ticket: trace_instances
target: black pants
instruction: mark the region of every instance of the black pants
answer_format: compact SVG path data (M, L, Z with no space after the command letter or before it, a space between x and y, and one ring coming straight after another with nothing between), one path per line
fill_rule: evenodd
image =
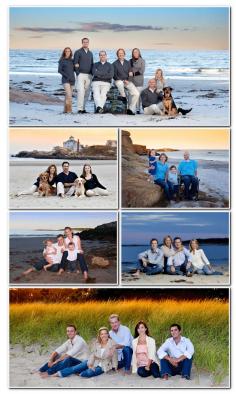
M160 373L158 364L154 362L152 362L149 370L146 370L145 367L139 367L137 371L138 375L145 378L145 377L154 376L152 377L156 378L160 377Z
M67 260L68 254L68 253L66 250L63 254L62 259L60 265L60 269L61 267L64 271L66 270L70 270L68 271L73 272L77 270L78 268L78 263L82 272L88 272L88 268L83 254L78 253L77 256L77 260L73 261L71 261Z
M32 266L38 271L41 271L45 265L48 265L48 262L44 261L41 261L36 263ZM54 272L58 272L60 265L61 264L53 264L52 266L47 268L48 271Z

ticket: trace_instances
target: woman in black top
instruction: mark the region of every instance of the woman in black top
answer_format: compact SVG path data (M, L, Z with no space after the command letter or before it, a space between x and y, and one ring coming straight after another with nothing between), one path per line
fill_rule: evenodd
M47 168L45 172L49 173L49 177L48 181L49 185L53 187L56 182L57 174L57 169L55 165L53 164ZM31 195L37 192L40 182L40 176L39 176L34 184L28 189L18 193L17 196L24 195ZM55 190L56 192L56 187Z
M86 164L85 164L83 168L83 172L81 176L86 181L84 185L85 189L86 196L90 197L95 196L101 195L102 196L106 196L109 194L106 188L99 182L97 177L96 175L92 173L92 169L90 165Z
M59 61L58 71L62 76L62 83L65 91L64 112L65 113L72 113L72 98L73 88L75 84L74 64L72 59L73 55L71 48L67 47L63 50L63 51Z

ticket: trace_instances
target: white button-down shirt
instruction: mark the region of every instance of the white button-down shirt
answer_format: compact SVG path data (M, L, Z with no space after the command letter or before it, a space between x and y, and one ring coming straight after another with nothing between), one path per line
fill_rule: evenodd
M176 250L174 255L169 257L167 261L167 265L169 266L173 265L176 267L182 265L185 261L187 257L188 262L189 261L192 262L192 257L189 251L185 248L182 249L184 250L177 252Z
M130 331L128 327L121 325L120 324L118 331L116 332L112 330L109 331L109 334L115 343L123 346L127 346L132 348L132 344L133 338ZM118 360L120 361L123 357L122 353L122 349L117 349L118 355Z
M157 354L160 360L164 358L165 356L169 356L174 358L178 358L184 355L185 356L189 359L191 359L194 353L194 347L192 343L188 338L181 336L180 342L177 345L172 337L167 339L162 346L158 349Z
M87 344L81 336L77 335L71 340L69 339L55 350L56 353L60 356L64 354L77 358L81 360L87 360L89 355L89 349Z

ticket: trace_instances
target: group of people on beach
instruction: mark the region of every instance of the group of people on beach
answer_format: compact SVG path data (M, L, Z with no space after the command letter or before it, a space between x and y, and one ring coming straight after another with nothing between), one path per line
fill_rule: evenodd
M116 52L117 59L112 64L108 62L106 50L99 51L99 62L94 62L93 54L89 48L89 40L86 36L82 40L82 47L73 53L70 47L65 47L59 61L58 71L62 76L62 82L65 92L64 113L72 113L72 96L74 87L76 84L77 96L77 114L86 114L86 104L89 98L91 87L95 106L95 113L104 113L108 93L112 85L112 79L119 93L118 99L125 104L127 115L134 115L141 112L141 105L145 115L164 115L175 116L180 113L186 115L191 109L186 110L182 108L177 108L171 93L173 89L166 85L162 69L157 69L154 77L148 81L148 86L144 89L144 83L145 61L142 57L139 49L135 47L132 51L132 58L129 60L125 59L126 54L124 48L119 48Z
M22 191L17 194L17 196L32 194L39 195L43 184L45 183L44 176L47 173L46 181L49 186L51 191L49 195L56 195L62 198L66 197L77 196L81 197L106 196L110 195L107 188L100 183L96 175L92 172L92 168L90 164L85 164L83 167L82 173L79 178L75 172L70 171L70 166L69 162L65 161L62 164L62 171L57 175L57 168L55 164L50 165L46 170L45 173L40 174L35 183L27 190ZM78 189L79 193L76 193Z
M168 161L168 157L165 153L161 153L157 159L156 150L152 148L149 152L148 161L148 171L150 176L149 180L160 186L164 191L165 197L169 202L173 200L178 202L179 198L180 187L182 183L184 187L184 200L190 200L197 199L198 190L199 186L199 180L197 174L198 163L196 160L190 159L190 153L187 151L184 152L183 158L180 162L178 166L174 165L169 166L167 163Z
M31 267L24 272L23 275L27 275L33 272L42 271L42 270L46 271L55 272L59 275L63 274L65 272L71 273L75 273L79 274L81 269L85 282L90 282L91 280L88 275L88 267L85 260L84 256L84 252L81 245L81 240L78 234L74 234L71 227L65 227L64 234L58 234L56 243L50 239L44 240L44 245L43 256L44 260L37 262Z
M158 240L154 238L150 240L150 249L140 253L139 252L136 270L132 275L135 277L139 277L141 271L147 275L155 275L163 273L170 275L178 275L190 277L194 274L203 275L223 275L222 272L214 270L211 265L203 250L199 247L199 243L197 239L192 239L189 244L189 250L185 248L181 238L177 236L173 240L170 234L164 237L162 246L158 248Z
M129 328L121 324L120 318L116 313L109 316L110 331L106 326L98 329L97 338L90 351L89 347L86 342L79 334L74 324L68 325L66 329L68 340L51 353L48 361L38 369L32 372L39 373L43 378L52 377L64 378L74 374L84 378L91 378L112 371L119 371L126 375L133 373L143 378L151 376L154 378L161 378L165 380L172 376L179 375L188 380L190 379L194 351L194 347L190 339L182 336L181 326L175 323L170 325L170 336L157 350L155 340L150 334L148 326L144 321L140 321L136 324L133 337Z

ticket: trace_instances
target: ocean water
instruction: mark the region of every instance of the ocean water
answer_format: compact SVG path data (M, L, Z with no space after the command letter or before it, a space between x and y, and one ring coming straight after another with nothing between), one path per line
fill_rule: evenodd
M216 244L218 243L207 244L201 243L201 247L204 251L208 259L214 266L221 265L228 266L229 262L229 250L228 245L224 244ZM132 269L136 268L137 257L139 253L148 249L148 246L142 245L137 246L123 245L122 248L122 272L128 272Z
M146 62L145 79L153 78L156 68L162 68L166 79L187 79L185 78L200 80L229 80L229 72L230 64L229 51L225 50L217 51L159 51L147 50L141 50L142 56ZM60 50L10 50L9 63L9 67L10 77L14 75L28 75L53 76L58 77L58 61L61 54ZM108 62L113 62L116 58L115 50L107 50L108 58ZM93 50L95 61L98 61L98 55L99 49ZM126 50L128 60L131 56L131 50Z
M199 160L214 161L228 162L229 158L229 151L227 150L193 150L189 149L191 159ZM167 155L169 159L171 159L182 160L183 158L184 150L180 150L178 151L166 152ZM161 152L160 150L159 153Z

